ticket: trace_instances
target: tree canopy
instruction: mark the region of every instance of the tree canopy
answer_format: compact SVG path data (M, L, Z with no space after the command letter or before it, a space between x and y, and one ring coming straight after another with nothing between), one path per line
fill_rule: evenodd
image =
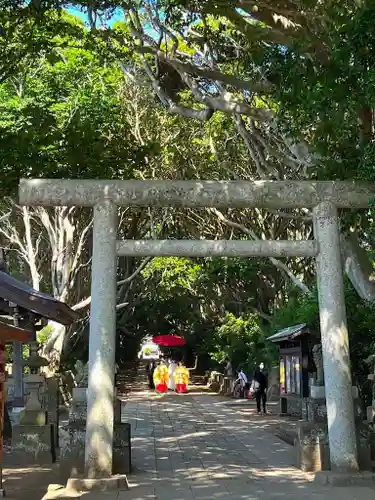
M3 202L3 216L10 214L2 234L5 246L19 253L31 271L33 258L38 273L47 277L42 285L58 294L55 277L45 270L48 262L56 262L57 241L61 241L62 255L71 257L59 261L60 276L65 276L65 300L83 312L83 329L68 334L67 347L84 346L88 306L91 215L81 210L63 214L65 225L60 238L52 241L47 230L62 220L60 212L44 211L21 213L14 197L19 177L178 179L356 179L373 180L374 106L373 22L375 9L371 2L263 1L117 0L66 1L60 0L32 0L27 3L2 0L0 12L0 141L3 193L14 198ZM314 266L308 259L262 259L258 261L233 259L121 259L119 263L118 306L119 345L123 346L146 333L180 330L193 348L219 362L226 356L244 352L244 358L268 355L263 339L269 332L298 318L316 322ZM171 209L121 210L119 232L123 238L312 239L312 214L307 210L278 211L217 209L175 211ZM360 302L364 318L375 299L373 275L373 210L342 212L342 249L350 308ZM368 323L358 320L356 338L367 338L361 352L372 349ZM88 227L78 261L74 259L83 229ZM26 220L30 220L31 248L27 244ZM65 228L74 228L74 237L69 239ZM81 10L81 20L71 13ZM21 266L14 257L14 268Z

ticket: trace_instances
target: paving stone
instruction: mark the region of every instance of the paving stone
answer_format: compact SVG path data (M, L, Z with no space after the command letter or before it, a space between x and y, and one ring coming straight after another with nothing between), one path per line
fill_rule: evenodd
M117 500L279 500L294 500L375 500L375 488L336 488L312 483L312 477L294 468L294 449L259 426L255 414L252 420L246 412L252 412L251 407L227 407L228 402L214 396L203 394L190 394L182 397L171 394L161 397L145 392L141 396L133 392L126 407L125 421L131 422L134 429L132 445L134 472L129 478L130 490L118 494ZM138 400L132 403L132 397Z
M90 492L84 495L81 496L82 500L118 500L119 494L120 492L116 491L112 492ZM128 491L125 492L128 493Z

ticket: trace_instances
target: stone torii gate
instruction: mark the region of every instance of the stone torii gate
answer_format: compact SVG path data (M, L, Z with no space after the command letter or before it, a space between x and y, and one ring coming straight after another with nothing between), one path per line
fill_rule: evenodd
M19 201L22 206L94 206L94 212L89 359L89 373L85 460L86 477L95 478L110 477L112 472L113 410L116 332L116 256L178 256L201 257L208 256L277 257L307 256L316 258L322 346L324 367L330 454L332 469L345 472L358 470L358 455L355 431L349 351L340 247L338 208L368 208L375 195L375 184L347 182L273 181L146 181L56 180L20 180ZM313 208L315 241L178 241L130 240L117 242L117 208L120 204L125 206L218 207L277 209L288 208Z

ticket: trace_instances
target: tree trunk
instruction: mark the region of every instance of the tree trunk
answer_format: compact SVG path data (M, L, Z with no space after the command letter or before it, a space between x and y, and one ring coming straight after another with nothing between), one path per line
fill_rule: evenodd
M375 273L366 251L360 246L357 234L355 233L351 233L348 235L341 235L341 246L343 262L343 267L353 286L361 298L366 301L371 302L375 302Z

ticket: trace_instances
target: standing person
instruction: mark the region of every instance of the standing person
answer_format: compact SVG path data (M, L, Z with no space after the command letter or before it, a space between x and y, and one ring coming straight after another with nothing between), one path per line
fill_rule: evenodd
M267 392L268 382L266 374L264 372L264 363L260 363L259 367L256 368L253 379L253 390L255 394L257 405L257 409L258 413L261 413L261 408L266 415L267 412L266 408L267 398Z
M155 368L153 378L156 392L160 393L164 393L167 392L168 388L169 377L168 374L168 368L164 360L162 359L161 359L157 367Z
M189 382L189 371L184 365L182 361L179 361L178 366L175 371L174 374L174 378L176 386L176 392L180 394L183 393L187 393L188 386Z
M247 394L250 387L247 376L244 372L242 367L238 373L238 379L240 380L241 390L241 396L247 398Z
M169 374L168 389L174 391L176 390L176 386L174 376L176 370L178 366L176 362L172 359L170 359L169 364Z
M154 389L155 387L153 378L155 369L156 367L156 361L153 359L151 359L148 364L147 363L146 369L148 380L148 385L150 389Z

